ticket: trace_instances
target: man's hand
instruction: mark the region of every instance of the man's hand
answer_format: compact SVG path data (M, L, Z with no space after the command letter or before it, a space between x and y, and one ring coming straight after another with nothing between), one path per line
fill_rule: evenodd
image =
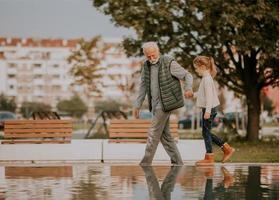
M140 118L139 117L139 112L140 110L138 108L134 108L133 111L133 117L136 119Z
M193 96L193 91L191 90L186 90L184 93L185 98L192 98Z
M209 119L210 117L210 113L205 112L204 117L204 119Z

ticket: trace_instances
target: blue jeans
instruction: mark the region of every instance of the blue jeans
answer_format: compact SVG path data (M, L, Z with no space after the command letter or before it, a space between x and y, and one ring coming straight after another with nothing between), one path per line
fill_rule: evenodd
M215 107L211 109L211 114L209 119L204 119L205 108L202 108L202 133L204 140L206 149L206 153L212 153L212 142L219 146L220 147L222 147L224 143L220 138L213 134L211 132L212 125L213 121L217 114L217 107Z

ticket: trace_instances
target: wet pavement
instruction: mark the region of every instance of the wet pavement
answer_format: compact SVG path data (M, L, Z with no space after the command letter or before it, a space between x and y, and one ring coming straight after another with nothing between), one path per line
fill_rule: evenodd
M214 167L198 167L189 165L181 166L167 166L165 165L141 167L135 164L90 164L44 165L17 165L0 166L0 199L9 199L13 200L18 199L74 199L99 199L103 200L110 199L158 199L162 200L167 199L172 199L176 200L183 199L249 199L253 200L262 199L279 199L279 164L254 164L256 165L240 164L217 165Z

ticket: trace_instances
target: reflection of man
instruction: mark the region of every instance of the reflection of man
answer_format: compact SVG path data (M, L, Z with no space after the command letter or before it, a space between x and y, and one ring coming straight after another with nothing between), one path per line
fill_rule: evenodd
M158 181L154 172L152 166L142 166L142 168L145 174L146 181L148 186L149 194L149 198L151 199L166 200L170 200L171 198L171 193L173 190L176 182L176 178L181 168L181 166L172 166L169 171L162 184L161 189L160 188Z
M135 107L133 113L135 118L139 118L139 111L147 93L149 108L153 115L150 129L144 156L140 164L143 165L149 165L151 164L159 142L160 141L171 159L171 164L182 165L183 163L179 151L170 133L169 126L169 119L171 111L184 106L184 101L179 80L185 80L185 91L184 95L187 97L192 97L192 84L193 80L192 75L179 65L173 58L164 55L160 55L159 48L155 42L148 42L143 45L143 52L147 60L144 62L141 74L141 80L139 93L134 106Z

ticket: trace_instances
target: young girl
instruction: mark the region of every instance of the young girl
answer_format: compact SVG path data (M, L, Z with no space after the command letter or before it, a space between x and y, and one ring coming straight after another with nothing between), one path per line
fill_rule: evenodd
M197 106L202 108L202 134L204 139L206 150L205 158L202 160L196 162L196 165L214 165L214 155L212 151L212 142L219 146L223 150L224 154L222 161L223 163L229 159L236 150L226 143L223 142L220 138L215 135L211 133L212 123L217 114L217 107L220 103L218 98L217 91L215 87L213 79L217 73L216 67L214 61L212 57L198 56L194 59L193 63L195 70L202 78L198 91L194 95L197 99Z

